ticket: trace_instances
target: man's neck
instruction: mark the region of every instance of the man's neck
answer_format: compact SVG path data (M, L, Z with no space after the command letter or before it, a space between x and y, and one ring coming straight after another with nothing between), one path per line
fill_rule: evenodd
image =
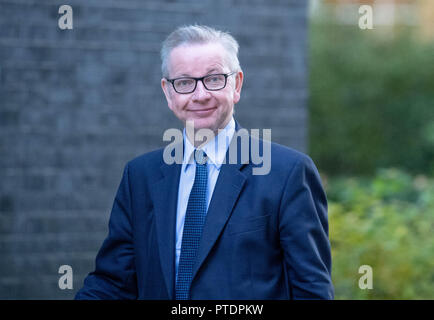
M208 143L212 140L223 130L224 130L232 119L232 117L226 121L222 127L215 130L214 130L207 128L199 128L199 129L192 127L186 126L186 131L185 129L186 136L190 143L196 148L202 147Z

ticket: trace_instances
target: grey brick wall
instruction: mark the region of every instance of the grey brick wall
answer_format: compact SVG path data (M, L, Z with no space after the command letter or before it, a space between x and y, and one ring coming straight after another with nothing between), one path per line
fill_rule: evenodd
M306 151L307 98L306 77L306 0L203 0L199 1L149 0L88 0L66 1L0 0L0 299L70 299L81 286L84 276L93 269L95 255L107 232L107 225L113 198L120 181L123 167L130 158L164 145L161 137L166 128L181 126L167 107L160 86L160 42L179 24L203 23L229 31L240 41L240 59L245 78L241 101L236 107L236 117L245 128L271 128L273 141ZM74 272L74 290L59 290L58 285L58 267L64 264L70 265ZM58 29L58 9L64 3L73 7L74 30Z

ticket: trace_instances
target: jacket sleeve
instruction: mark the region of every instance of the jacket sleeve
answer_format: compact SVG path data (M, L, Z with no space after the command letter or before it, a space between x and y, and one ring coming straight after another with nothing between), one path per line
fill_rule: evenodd
M123 176L114 201L109 222L109 233L104 242L97 255L95 265L95 270L85 278L83 287L79 290L75 297L78 300L103 299L137 299L137 293L136 274L134 257L132 221L131 198L129 180L128 164L124 168Z
M322 187L319 174L313 162L308 156L302 155L295 164L288 176L281 202L279 215L279 222L280 240L283 250L285 266L290 294L292 299L334 299L334 292L331 277L331 249L328 234L327 202L325 193Z

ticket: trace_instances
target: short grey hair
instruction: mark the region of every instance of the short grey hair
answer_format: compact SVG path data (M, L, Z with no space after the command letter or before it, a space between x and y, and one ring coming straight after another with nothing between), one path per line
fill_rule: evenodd
M190 25L179 27L170 34L163 43L160 53L162 62L161 68L163 77L169 78L169 72L168 68L169 64L169 57L172 50L177 47L182 45L197 44L204 44L212 42L216 42L221 44L225 48L227 53L226 62L231 71L241 71L240 64L238 58L238 53L239 45L232 35L227 32L220 31L210 27L202 25Z

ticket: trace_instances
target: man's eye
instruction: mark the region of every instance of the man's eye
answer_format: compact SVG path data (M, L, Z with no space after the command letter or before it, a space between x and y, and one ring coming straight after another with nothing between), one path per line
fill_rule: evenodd
M207 78L206 79L205 81L209 84L216 83L220 83L222 81L221 76L217 76L217 75L215 76L211 76Z
M178 85L183 86L188 86L192 84L192 80L188 79L184 79L186 80L180 80L178 81Z

